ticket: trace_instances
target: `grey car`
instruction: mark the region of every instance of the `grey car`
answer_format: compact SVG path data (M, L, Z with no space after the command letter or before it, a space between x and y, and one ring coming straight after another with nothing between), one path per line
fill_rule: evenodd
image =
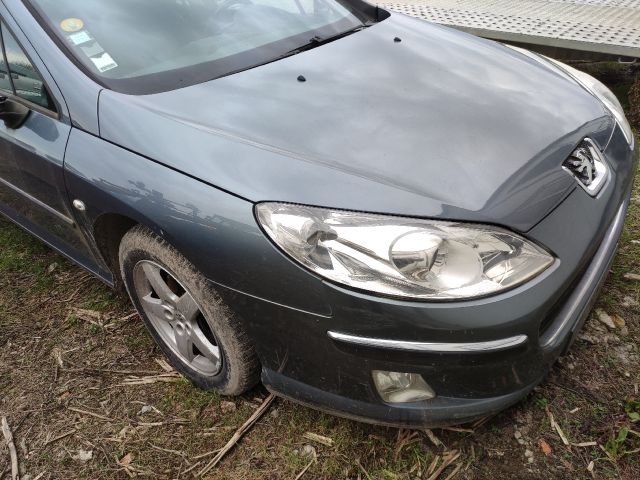
M390 12L359 0L5 0L0 3L2 54L0 66L0 206L2 213L113 287L125 289L155 340L177 370L199 387L238 396L259 381L276 394L347 417L390 425L431 426L465 422L500 410L518 401L539 383L582 326L610 266L622 228L637 163L634 137L617 98L596 79L548 58Z

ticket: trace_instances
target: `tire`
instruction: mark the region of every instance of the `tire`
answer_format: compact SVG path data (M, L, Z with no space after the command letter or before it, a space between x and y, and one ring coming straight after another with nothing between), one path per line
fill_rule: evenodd
M173 367L201 389L216 391L224 395L239 395L256 385L260 376L260 365L253 345L243 326L204 277L191 263L164 240L143 226L136 226L125 234L120 244L119 257L122 277L128 294L150 333Z

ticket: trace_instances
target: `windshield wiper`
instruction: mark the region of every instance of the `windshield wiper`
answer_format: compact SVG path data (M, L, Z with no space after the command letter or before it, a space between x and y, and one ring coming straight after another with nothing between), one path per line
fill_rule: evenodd
M371 25L365 23L351 29L329 36L324 37L316 36L312 37L306 44L286 52L273 60L279 60L317 47L321 45L329 43L362 30L363 30Z

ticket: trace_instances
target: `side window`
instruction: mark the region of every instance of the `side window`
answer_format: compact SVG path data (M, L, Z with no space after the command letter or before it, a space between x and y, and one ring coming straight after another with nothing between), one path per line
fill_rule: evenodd
M13 93L13 88L9 76L9 72L5 61L4 56L0 56L0 93L4 92Z
M6 27L2 22L2 38L6 59L6 65L4 59L0 64L0 88L15 91L15 95L36 104L49 109L54 110L53 104L42 79L16 40ZM5 80L10 82L7 88ZM8 73L5 72L8 65ZM2 74L6 77L2 79Z

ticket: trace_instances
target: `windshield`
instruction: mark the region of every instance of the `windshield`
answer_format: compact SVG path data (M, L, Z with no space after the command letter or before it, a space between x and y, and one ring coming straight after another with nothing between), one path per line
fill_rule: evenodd
M308 44L311 39L323 40L357 28L372 20L360 1L329 0L32 0L35 12L66 50L95 78L117 90L146 90L156 84L156 89L169 89L215 78L271 61L292 49ZM197 71L196 66L203 66L206 73Z

